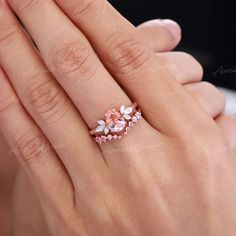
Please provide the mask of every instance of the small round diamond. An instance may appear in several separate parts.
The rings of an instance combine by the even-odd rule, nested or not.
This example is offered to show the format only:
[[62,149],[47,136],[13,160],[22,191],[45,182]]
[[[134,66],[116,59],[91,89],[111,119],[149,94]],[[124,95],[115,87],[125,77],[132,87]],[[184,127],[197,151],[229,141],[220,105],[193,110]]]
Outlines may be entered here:
[[105,136],[101,136],[102,142],[106,142],[107,141],[107,137]]
[[133,122],[129,122],[129,127],[133,127],[134,125],[134,123]]
[[126,130],[126,132],[130,132],[131,128],[130,130],[130,127],[127,127]]
[[107,138],[110,142],[113,138],[112,135],[108,135]]
[[101,144],[103,141],[101,137],[96,137],[95,140],[97,143]]
[[138,121],[139,120],[143,117],[142,116],[140,112],[136,112],[135,115]]

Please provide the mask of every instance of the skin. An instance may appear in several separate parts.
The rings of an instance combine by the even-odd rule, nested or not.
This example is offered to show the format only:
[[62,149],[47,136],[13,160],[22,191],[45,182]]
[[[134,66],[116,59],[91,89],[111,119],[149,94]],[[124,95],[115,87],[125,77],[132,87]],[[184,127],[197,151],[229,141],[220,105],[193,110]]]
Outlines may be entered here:
[[[48,227],[52,235],[177,235],[181,233],[188,235],[232,235],[235,231],[235,215],[233,211],[235,194],[234,172],[235,156],[226,134],[221,128],[225,116],[221,115],[215,121],[211,118],[218,114],[214,109],[205,111],[202,100],[198,97],[192,85],[182,87],[172,70],[172,64],[161,54],[155,55],[141,34],[123,18],[105,1],[93,1],[86,7],[87,1],[82,2],[70,1],[64,2],[56,1],[78,27],[77,28],[64,16],[56,5],[50,1],[39,2],[35,1],[28,4],[24,1],[8,1],[12,8],[21,19],[35,42],[46,65],[52,69],[52,73],[25,74],[24,68],[29,68],[30,72],[45,71],[44,65],[32,46],[26,39],[6,5],[2,3],[0,17],[4,17],[4,23],[1,27],[0,62],[7,76],[1,75],[0,118],[2,131],[29,178],[41,207]],[[96,125],[95,121],[101,117],[101,110],[121,104],[130,104],[130,96],[140,104],[145,117],[137,126],[134,132],[121,141],[99,146],[93,143],[87,132],[87,126],[92,128]],[[45,22],[40,19],[40,11],[45,13]],[[113,33],[114,26],[118,27],[120,34]],[[106,100],[107,91],[113,95]],[[9,63],[14,57],[16,65]],[[138,144],[138,149],[128,148]],[[101,61],[96,56],[92,48],[97,52]],[[100,100],[99,109],[95,104]],[[191,216],[191,222],[185,224]],[[56,80],[60,83],[63,89],[57,84]],[[16,112],[19,119],[15,119]],[[105,21],[104,14],[108,17]]]
[[[14,235],[24,235],[28,234],[39,235],[47,235],[49,234],[43,218],[42,212],[34,192],[27,177],[22,168],[20,168],[15,184],[13,199],[13,221],[12,230]],[[217,117],[224,109],[224,98],[214,87],[208,84],[199,83],[201,76],[201,68],[197,62],[187,54],[173,53],[167,53],[164,55],[168,61],[169,68],[175,62],[178,66],[175,72],[176,78],[185,88],[190,88],[190,84],[192,86],[196,99],[201,98],[199,101],[206,111],[214,117]],[[181,38],[181,31],[179,26],[175,22],[171,22],[168,20],[154,20],[152,21],[146,22],[139,26],[138,29],[145,37],[147,42],[156,53],[171,50],[178,44]],[[0,138],[0,144],[1,156],[6,158],[1,158],[1,166],[4,167],[1,172],[3,183],[2,194],[4,199],[8,200],[8,204],[6,201],[2,202],[3,206],[2,205],[3,210],[1,215],[2,219],[1,222],[5,221],[4,227],[1,228],[1,235],[8,235],[7,231],[11,230],[10,229],[8,213],[10,208],[11,191],[17,168],[17,164],[14,160],[14,156],[13,152],[10,159],[8,154],[10,149],[1,135]],[[165,22],[175,27],[175,34],[171,33],[166,27]],[[25,196],[24,192],[27,192],[27,199]],[[187,71],[186,68],[186,63],[188,63]],[[233,137],[228,139],[233,141]],[[223,122],[228,125],[229,122]],[[31,210],[33,207],[34,211]]]

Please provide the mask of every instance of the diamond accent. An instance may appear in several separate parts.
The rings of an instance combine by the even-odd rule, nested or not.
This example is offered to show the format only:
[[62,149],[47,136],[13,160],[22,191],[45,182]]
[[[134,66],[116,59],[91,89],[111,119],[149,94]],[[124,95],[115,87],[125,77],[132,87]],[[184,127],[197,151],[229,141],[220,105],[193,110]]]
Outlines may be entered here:
[[142,116],[141,112],[136,112],[135,115],[138,120],[139,120],[143,117]]

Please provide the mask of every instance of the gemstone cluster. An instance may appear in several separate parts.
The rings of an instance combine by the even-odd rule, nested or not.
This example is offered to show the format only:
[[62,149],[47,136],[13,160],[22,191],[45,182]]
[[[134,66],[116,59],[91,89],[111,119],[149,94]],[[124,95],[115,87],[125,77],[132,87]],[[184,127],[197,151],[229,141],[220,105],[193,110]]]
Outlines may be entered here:
[[109,109],[105,114],[105,118],[106,119],[97,121],[98,125],[94,130],[90,132],[90,134],[95,136],[94,138],[95,142],[99,143],[100,144],[104,142],[110,141],[117,140],[121,139],[123,136],[128,134],[131,130],[131,129],[142,117],[141,111],[136,108],[138,104],[133,104],[133,106],[129,107],[125,107],[123,104],[118,111],[114,108],[113,109]]

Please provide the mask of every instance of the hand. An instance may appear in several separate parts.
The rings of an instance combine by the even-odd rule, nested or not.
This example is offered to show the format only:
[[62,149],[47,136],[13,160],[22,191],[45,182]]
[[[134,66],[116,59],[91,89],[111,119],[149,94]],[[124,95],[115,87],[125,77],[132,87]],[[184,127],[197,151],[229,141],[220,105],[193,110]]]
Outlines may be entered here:
[[[174,52],[176,53],[167,53],[162,55],[167,57],[171,55],[167,62],[168,68],[175,68],[171,66],[175,62],[180,64],[180,68],[176,69],[175,75],[180,75],[175,77],[184,87],[188,92],[188,88],[193,88],[194,93],[194,97],[203,107],[212,116],[224,118],[223,126],[218,122],[222,131],[224,132],[228,141],[232,143],[235,139],[236,130],[232,129],[232,127],[236,127],[234,120],[229,117],[222,115],[221,113],[224,109],[224,98],[212,85],[204,83],[199,83],[201,78],[202,70],[198,62],[196,62],[190,55]],[[13,231],[16,236],[32,235],[37,236],[45,235],[50,235],[46,226],[41,210],[40,206],[30,183],[22,168],[19,172],[16,180],[13,199],[14,227]],[[165,52],[174,48],[179,42],[181,38],[181,31],[179,26],[173,22],[156,20],[154,20],[144,23],[137,27],[145,37],[147,42],[160,57],[160,52]],[[172,28],[174,27],[175,36],[166,29],[166,24]],[[27,191],[27,198],[24,196]],[[190,62],[189,66],[186,65],[185,64]],[[185,65],[183,69],[181,65]],[[189,91],[191,96],[193,94]],[[173,57],[174,62],[172,60]]]
[[[221,162],[221,169],[227,170],[219,180],[229,179],[227,188],[233,186],[230,169],[234,161],[232,152],[224,140],[215,123],[197,105],[179,85],[173,81],[166,67],[156,68],[154,64],[163,62],[157,57],[148,57],[148,69],[145,63],[137,67],[131,75],[122,69],[120,73],[115,73],[117,80],[121,81],[128,94],[136,99],[144,111],[147,120],[154,128],[150,127],[147,122],[143,120],[134,132],[119,142],[101,146],[104,155],[100,156],[99,148],[91,142],[81,120],[75,111],[74,105],[69,106],[66,115],[60,116],[58,120],[53,116],[44,117],[47,112],[36,112],[38,100],[28,103],[26,93],[21,94],[22,83],[12,76],[14,71],[18,71],[15,75],[20,74],[20,68],[11,68],[7,66],[5,53],[0,53],[5,56],[0,59],[4,69],[11,80],[22,102],[41,129],[39,130],[33,121],[24,110],[20,109],[18,101],[6,80],[2,81],[3,93],[1,101],[10,102],[1,113],[1,125],[5,135],[13,148],[17,146],[16,153],[29,176],[35,188],[49,226],[52,232],[58,235],[55,226],[60,225],[60,234],[64,235],[66,233],[72,235],[84,230],[84,234],[101,235],[127,235],[145,235],[149,229],[151,234],[165,233],[165,235],[176,234],[185,218],[197,208],[201,214],[192,216],[193,221],[184,229],[186,234],[193,232],[189,230],[189,226],[197,226],[196,232],[200,234],[205,225],[212,228],[203,220],[212,218],[204,211],[209,204],[209,196],[212,204],[220,210],[219,204],[215,205],[219,199],[214,195],[212,196],[201,191],[207,187],[214,187],[214,185],[204,185],[200,179],[205,174],[214,174],[218,166],[213,164]],[[79,89],[79,96],[81,100],[75,103],[89,126],[94,126],[96,120],[101,114],[86,114],[82,101],[86,94]],[[77,70],[68,71],[68,65],[58,63],[59,71],[54,71],[56,78],[62,82],[62,74],[66,71],[64,75],[69,81],[73,82],[70,72],[80,72],[84,65]],[[128,144],[132,144],[137,140],[150,141],[152,149],[143,149],[134,156],[134,152],[127,148]],[[47,54],[45,47],[51,43],[43,45],[40,41],[46,39],[40,35],[36,43],[48,66],[50,55],[56,55],[56,59],[62,59],[60,53]],[[56,148],[55,141],[59,134],[62,136],[63,142],[72,136],[77,143],[70,143],[64,147]],[[179,214],[176,210],[181,208],[176,207],[185,196],[190,207]],[[22,125],[16,134],[14,127],[15,119],[11,118],[15,108]],[[39,145],[48,147],[45,137],[41,133],[42,129],[55,149],[45,148],[38,148]],[[126,103],[120,96],[104,101],[111,104],[105,108],[113,106],[112,99],[117,102]],[[228,206],[233,206],[233,200],[226,196],[222,200]],[[114,71],[109,53],[103,63],[108,62],[110,70]],[[174,199],[162,198],[163,194],[167,193],[167,197],[172,191],[176,193]],[[219,189],[211,188],[212,192],[216,193],[225,186],[219,183]],[[117,22],[119,18],[132,33],[133,28],[117,16]],[[97,98],[95,93],[93,98],[87,97],[89,105],[93,106],[92,99]],[[209,142],[216,145],[218,149],[214,151],[209,147]],[[229,218],[234,219],[229,209],[224,214]],[[60,99],[57,101],[65,101],[64,105],[70,102],[62,99],[64,94],[59,93]],[[144,96],[146,92],[139,88],[141,84],[143,89],[148,88],[149,96]],[[140,68],[147,77],[138,77]],[[131,182],[130,176],[139,178],[138,182]],[[67,132],[56,133],[65,125]],[[178,189],[178,184],[172,184],[171,180],[178,180],[181,184]],[[41,86],[35,95],[44,94]],[[105,210],[115,210],[116,215],[111,215]],[[120,225],[110,223],[111,218],[118,221]],[[150,105],[159,109],[152,110],[143,104]],[[201,198],[196,198],[195,190],[201,193]],[[137,215],[132,213],[142,209],[142,215]],[[110,154],[115,147],[123,152],[117,152]],[[131,36],[137,40],[140,36],[135,33]],[[26,60],[25,54],[20,50],[19,54]],[[107,81],[102,85],[109,86],[113,83]],[[100,40],[98,36],[98,41],[93,43],[95,49]],[[184,161],[177,164],[175,160],[180,158]],[[123,208],[116,208],[118,204],[124,203]],[[5,94],[10,96],[8,100],[3,100]],[[91,200],[90,196],[96,196],[97,201]],[[182,195],[182,192],[174,190],[186,190],[186,194]],[[89,115],[95,119],[90,124]],[[105,229],[102,224],[103,220],[107,222]],[[217,224],[220,230],[224,230],[221,224]],[[143,183],[142,189],[136,187],[141,183]],[[73,98],[72,87],[69,95]],[[141,42],[137,50],[145,44]],[[50,98],[47,91],[46,102]],[[165,80],[160,80],[159,75],[163,76]],[[137,76],[134,84],[131,79]],[[102,74],[96,73],[91,76],[97,76]],[[69,85],[64,82],[64,89]],[[88,71],[82,69],[83,75]],[[52,106],[60,110],[60,106]],[[112,202],[104,202],[105,198]],[[93,227],[85,227],[87,223]],[[151,83],[145,83],[144,78]],[[185,104],[188,109],[182,109]],[[221,156],[229,157],[223,160]],[[169,173],[173,176],[163,176]],[[65,194],[60,189],[66,189]],[[209,161],[214,157],[215,162]],[[31,12],[38,13],[31,8]],[[58,155],[62,162],[58,162]],[[189,177],[188,181],[184,178],[185,176]],[[24,52],[33,52],[29,49]],[[156,74],[155,80],[151,77]],[[107,78],[104,71],[104,77],[99,78]],[[169,110],[174,110],[170,115]],[[103,161],[104,156],[107,166]],[[147,227],[154,224],[153,228]],[[90,85],[86,91],[90,91]],[[99,85],[93,88],[99,89]],[[193,173],[199,173],[197,177]],[[215,223],[214,219],[209,223]],[[81,87],[83,82],[79,81]],[[55,116],[61,114],[56,112]],[[73,199],[77,200],[75,205]],[[205,148],[205,141],[208,143]],[[168,207],[163,211],[164,206]],[[141,224],[142,217],[145,217]],[[28,82],[24,80],[24,85]],[[204,148],[200,145],[204,143]],[[146,155],[144,160],[144,151]],[[1,48],[1,52],[5,50]]]

